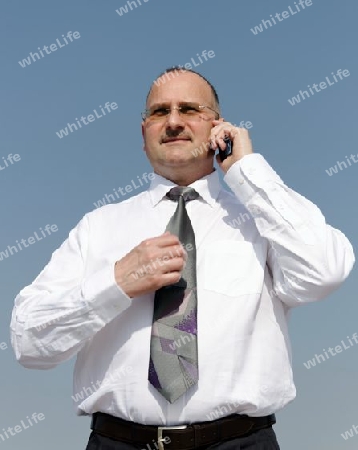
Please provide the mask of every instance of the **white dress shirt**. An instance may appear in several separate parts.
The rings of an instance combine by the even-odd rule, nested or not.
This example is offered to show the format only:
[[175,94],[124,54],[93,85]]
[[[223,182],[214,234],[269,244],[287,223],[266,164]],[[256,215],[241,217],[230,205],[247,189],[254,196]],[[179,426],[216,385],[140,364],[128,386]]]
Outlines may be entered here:
[[354,263],[352,246],[343,234],[325,223],[323,215],[315,205],[286,186],[260,154],[244,156],[230,168],[224,179],[233,192],[227,192],[221,185],[216,171],[190,185],[201,195],[186,205],[196,235],[197,255],[198,335],[199,382],[172,405],[148,382],[148,371],[154,292],[131,300],[114,280],[114,263],[147,238],[162,235],[177,203],[163,197],[174,184],[160,176],[156,175],[148,190],[117,204],[106,205],[84,216],[33,283],[22,290],[16,298],[11,324],[12,344],[19,362],[27,368],[49,369],[77,355],[74,376],[74,401],[78,415],[100,411],[138,423],[169,426],[211,420],[234,413],[262,416],[277,412],[295,397],[287,319],[291,307],[321,299],[337,288],[348,275]]

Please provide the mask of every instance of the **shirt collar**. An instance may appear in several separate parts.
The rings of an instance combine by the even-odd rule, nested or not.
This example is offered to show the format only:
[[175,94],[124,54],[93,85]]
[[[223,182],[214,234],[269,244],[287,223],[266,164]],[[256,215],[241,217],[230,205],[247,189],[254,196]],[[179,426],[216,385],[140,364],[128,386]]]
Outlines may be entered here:
[[[214,205],[221,189],[221,186],[216,168],[212,173],[190,184],[189,186],[195,189],[199,194],[201,198],[211,206],[215,206]],[[165,196],[168,191],[173,187],[177,186],[175,183],[155,173],[154,172],[154,177],[151,181],[148,191],[153,207],[155,207]]]

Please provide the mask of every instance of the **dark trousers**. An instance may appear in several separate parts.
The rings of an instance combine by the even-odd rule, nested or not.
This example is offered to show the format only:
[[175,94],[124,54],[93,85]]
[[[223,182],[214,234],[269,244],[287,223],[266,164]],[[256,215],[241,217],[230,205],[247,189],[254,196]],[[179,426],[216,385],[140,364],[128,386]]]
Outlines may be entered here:
[[[259,430],[247,436],[237,438],[209,446],[210,447],[198,447],[197,450],[280,450],[274,430],[271,427]],[[86,450],[157,450],[156,444],[152,443],[149,445],[132,445],[122,442],[113,440],[93,432],[92,431]]]

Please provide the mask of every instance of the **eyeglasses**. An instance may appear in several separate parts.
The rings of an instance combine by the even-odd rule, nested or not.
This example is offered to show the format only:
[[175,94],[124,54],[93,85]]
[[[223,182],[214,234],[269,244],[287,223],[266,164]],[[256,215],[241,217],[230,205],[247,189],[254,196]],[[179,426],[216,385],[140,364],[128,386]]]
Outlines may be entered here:
[[192,102],[186,102],[171,108],[164,105],[156,105],[151,108],[145,110],[141,114],[143,121],[147,119],[153,121],[165,120],[172,110],[177,110],[180,115],[185,119],[190,120],[199,120],[202,116],[203,110],[208,109],[214,112],[216,116],[216,119],[219,118],[219,113],[214,109],[208,106],[202,105]]

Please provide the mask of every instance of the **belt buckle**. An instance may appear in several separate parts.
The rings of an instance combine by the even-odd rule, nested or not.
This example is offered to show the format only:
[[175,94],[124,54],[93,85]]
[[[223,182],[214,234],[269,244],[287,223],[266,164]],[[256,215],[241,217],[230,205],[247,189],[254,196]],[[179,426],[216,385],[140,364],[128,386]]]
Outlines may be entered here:
[[175,430],[186,429],[187,427],[187,425],[180,425],[180,426],[158,427],[158,450],[165,450],[164,447],[164,443],[167,444],[171,443],[170,442],[170,438],[169,437],[169,442],[166,442],[166,438],[168,437],[163,438],[163,434],[162,434],[164,430]]

